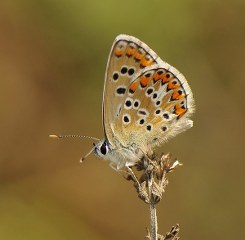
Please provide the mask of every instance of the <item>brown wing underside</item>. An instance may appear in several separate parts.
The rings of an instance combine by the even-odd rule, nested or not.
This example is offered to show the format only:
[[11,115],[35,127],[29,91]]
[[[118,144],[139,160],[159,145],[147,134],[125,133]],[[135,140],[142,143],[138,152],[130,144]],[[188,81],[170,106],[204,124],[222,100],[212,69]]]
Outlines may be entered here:
[[109,56],[105,78],[104,92],[103,101],[103,121],[105,132],[105,134],[111,145],[114,145],[116,140],[114,137],[115,133],[113,131],[114,125],[118,118],[118,114],[120,110],[123,99],[125,95],[127,89],[130,83],[134,78],[138,71],[159,61],[161,61],[159,57],[148,46],[137,39],[133,37],[125,35],[119,35],[115,40],[113,45]]
[[113,45],[109,56],[105,78],[103,108],[103,120],[105,135],[111,145],[115,148],[121,145],[126,146],[136,144],[142,149],[146,146],[153,146],[161,143],[171,137],[191,127],[192,121],[187,118],[194,110],[194,102],[191,91],[187,82],[183,75],[176,69],[160,59],[148,46],[137,39],[133,37],[125,35],[119,35],[116,39]]

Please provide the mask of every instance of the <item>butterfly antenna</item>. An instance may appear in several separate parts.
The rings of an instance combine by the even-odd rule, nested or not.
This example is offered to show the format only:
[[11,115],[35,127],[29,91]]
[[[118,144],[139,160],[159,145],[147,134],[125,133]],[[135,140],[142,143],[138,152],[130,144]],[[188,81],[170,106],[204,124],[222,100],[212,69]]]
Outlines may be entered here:
[[[91,139],[96,141],[100,141],[100,139],[93,137],[88,136],[76,135],[49,135],[50,138],[62,139],[63,138],[84,138]],[[96,145],[97,144],[93,143],[94,147],[83,157],[80,160],[81,164],[94,150]]]
[[100,139],[93,137],[88,136],[76,135],[49,135],[50,138],[60,138],[58,139],[67,138],[84,138],[91,139],[96,141],[100,141]]

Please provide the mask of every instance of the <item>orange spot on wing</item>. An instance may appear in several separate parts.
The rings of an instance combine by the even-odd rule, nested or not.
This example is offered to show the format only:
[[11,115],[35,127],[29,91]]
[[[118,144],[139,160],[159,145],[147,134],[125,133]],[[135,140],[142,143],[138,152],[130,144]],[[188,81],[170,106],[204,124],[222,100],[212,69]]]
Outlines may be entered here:
[[178,103],[175,107],[175,109],[174,113],[178,115],[178,118],[182,117],[187,110],[187,109],[182,106],[181,107]]
[[146,87],[150,79],[150,77],[147,77],[143,75],[140,80],[140,83],[142,87]]
[[124,50],[118,49],[115,50],[115,55],[118,57],[122,56],[124,54]]
[[169,82],[167,88],[167,90],[170,90],[175,89],[181,86],[180,85],[178,82],[175,84],[174,81],[173,82]]
[[146,59],[145,57],[141,59],[140,64],[141,66],[145,67],[151,65],[153,61],[152,59]]
[[171,76],[173,77],[167,77],[167,74],[161,74],[164,75],[160,78],[162,78],[162,83],[166,83],[170,81],[175,77]]
[[135,48],[131,48],[129,47],[126,52],[126,55],[129,56],[133,56],[135,54],[136,50]]
[[134,54],[134,58],[139,61],[140,60],[143,58],[144,54],[142,52],[138,51]]
[[174,91],[171,97],[172,100],[179,100],[185,97],[185,94],[184,93],[180,94],[179,93],[178,91]]
[[130,86],[130,88],[129,89],[131,93],[134,93],[136,91],[138,84],[138,82],[133,82]]
[[163,84],[168,82],[172,80],[174,77],[173,76],[169,77],[168,78],[166,73],[159,74],[156,72],[153,76],[153,80],[155,84],[158,80],[160,80],[161,79]]
[[161,77],[159,76],[162,76],[157,73],[156,72],[153,76],[153,80],[155,84],[160,78],[161,80]]

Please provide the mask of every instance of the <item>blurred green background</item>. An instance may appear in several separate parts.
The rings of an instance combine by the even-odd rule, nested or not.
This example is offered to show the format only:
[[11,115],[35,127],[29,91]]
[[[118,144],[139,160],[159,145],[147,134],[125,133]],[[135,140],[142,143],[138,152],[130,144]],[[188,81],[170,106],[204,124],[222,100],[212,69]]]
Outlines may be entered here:
[[19,240],[118,239],[143,239],[145,235],[145,227],[149,225],[148,206],[138,199],[131,183],[126,181],[105,162],[92,156],[80,165],[79,158],[90,150],[92,145],[90,141],[71,140],[57,141],[48,138],[49,134],[55,133],[64,134],[72,133],[100,137],[104,137],[101,125],[101,105],[104,74],[108,55],[114,38],[121,33],[133,35],[145,42],[157,52],[160,57],[176,67],[186,76],[193,91],[197,106],[193,128],[173,139],[158,150],[172,153],[185,165],[169,176],[170,182],[163,200],[158,206],[159,232],[163,234],[174,224],[180,223],[182,239],[241,239],[245,236],[244,151],[244,137],[245,103],[244,99],[245,79],[245,0],[228,1],[216,0],[199,1],[191,0],[114,1],[64,0],[24,0],[20,1],[0,1],[0,130],[1,134],[0,147],[0,239]]

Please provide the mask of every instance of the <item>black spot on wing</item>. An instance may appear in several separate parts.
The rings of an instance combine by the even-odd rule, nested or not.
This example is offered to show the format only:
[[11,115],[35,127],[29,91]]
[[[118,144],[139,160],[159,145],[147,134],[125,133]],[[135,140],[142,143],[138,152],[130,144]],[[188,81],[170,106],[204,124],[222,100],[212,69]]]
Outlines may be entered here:
[[124,87],[118,87],[116,91],[117,93],[117,94],[121,95],[125,94],[126,90],[126,88]]

